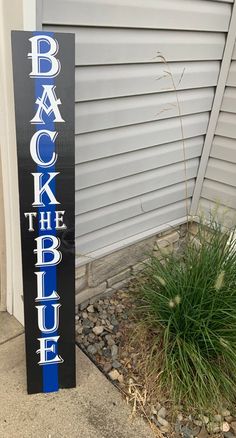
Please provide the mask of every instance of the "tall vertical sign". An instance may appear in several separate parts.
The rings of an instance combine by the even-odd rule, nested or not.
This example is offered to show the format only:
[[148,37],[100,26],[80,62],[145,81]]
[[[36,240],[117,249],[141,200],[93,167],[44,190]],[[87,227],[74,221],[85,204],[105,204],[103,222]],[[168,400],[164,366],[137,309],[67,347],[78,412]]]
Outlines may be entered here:
[[74,35],[49,32],[34,32],[12,31],[13,68],[19,184],[22,252],[26,349],[27,385],[29,393],[56,391],[60,388],[75,387],[75,332],[74,321],[75,299],[74,200]]

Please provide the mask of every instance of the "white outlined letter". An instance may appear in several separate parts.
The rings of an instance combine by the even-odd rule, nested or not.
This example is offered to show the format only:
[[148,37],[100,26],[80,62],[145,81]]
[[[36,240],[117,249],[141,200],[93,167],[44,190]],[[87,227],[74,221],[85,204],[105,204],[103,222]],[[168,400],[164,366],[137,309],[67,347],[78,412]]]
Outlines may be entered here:
[[[32,59],[32,70],[30,74],[30,78],[37,78],[46,77],[51,78],[56,76],[60,73],[61,65],[59,60],[54,56],[58,53],[59,47],[57,40],[56,40],[51,37],[47,35],[37,35],[28,39],[31,43],[31,51],[28,55],[28,59]],[[48,71],[42,71],[41,66],[43,60],[45,65],[45,63],[49,64],[49,68]],[[47,52],[41,52],[42,43],[48,45],[49,49]]]

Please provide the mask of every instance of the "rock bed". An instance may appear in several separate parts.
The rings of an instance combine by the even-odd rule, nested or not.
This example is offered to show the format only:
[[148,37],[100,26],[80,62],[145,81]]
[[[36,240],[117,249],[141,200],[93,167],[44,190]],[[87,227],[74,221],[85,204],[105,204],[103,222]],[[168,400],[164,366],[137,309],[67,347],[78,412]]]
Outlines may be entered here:
[[[205,415],[200,415],[194,418],[190,415],[184,415],[180,412],[174,416],[169,410],[168,402],[161,398],[161,402],[148,398],[141,393],[136,367],[138,353],[129,348],[127,334],[131,332],[135,324],[132,311],[135,307],[135,302],[131,295],[125,290],[115,291],[112,296],[101,298],[94,302],[80,305],[80,309],[76,319],[76,341],[81,348],[97,365],[121,390],[126,395],[127,401],[131,401],[134,413],[137,409],[149,422],[159,438],[161,433],[169,437],[194,438],[192,437],[206,438],[212,437],[236,438],[236,414],[225,409],[212,417]],[[135,374],[135,380],[131,378]]]
[[119,291],[109,298],[100,299],[95,303],[80,307],[79,313],[76,317],[76,341],[87,353],[103,370],[114,381],[123,382],[124,378],[125,366],[125,361],[122,357],[120,346],[124,330],[129,325],[128,316],[132,304],[127,292],[123,291]]

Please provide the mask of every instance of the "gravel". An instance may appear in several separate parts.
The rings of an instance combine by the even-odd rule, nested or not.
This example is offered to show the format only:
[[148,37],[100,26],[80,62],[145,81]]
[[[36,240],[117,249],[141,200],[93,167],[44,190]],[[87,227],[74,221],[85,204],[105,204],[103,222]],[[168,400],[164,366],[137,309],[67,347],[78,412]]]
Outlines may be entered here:
[[[79,313],[76,317],[76,340],[79,345],[115,384],[121,387],[123,392],[130,393],[130,373],[138,378],[137,371],[137,355],[135,351],[130,352],[126,345],[127,343],[126,335],[132,327],[132,311],[135,306],[134,301],[126,290],[119,290],[109,297],[104,298],[92,303],[88,302],[81,304]],[[225,408],[211,416],[206,413],[193,417],[182,412],[181,406],[175,416],[171,411],[167,401],[163,400],[156,400],[155,406],[152,401],[147,399],[145,407],[146,411],[145,415],[160,431],[158,436],[160,437],[160,432],[167,437],[176,438],[210,438],[211,436],[217,438],[236,438],[236,416],[229,409]]]

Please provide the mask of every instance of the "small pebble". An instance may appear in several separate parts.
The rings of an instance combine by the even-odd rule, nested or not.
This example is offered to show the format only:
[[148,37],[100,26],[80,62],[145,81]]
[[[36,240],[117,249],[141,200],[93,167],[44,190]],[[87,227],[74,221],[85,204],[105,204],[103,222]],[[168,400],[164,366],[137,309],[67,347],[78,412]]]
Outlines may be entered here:
[[177,419],[179,422],[183,421],[183,417],[182,413],[180,413],[177,415]]
[[160,426],[160,430],[162,433],[166,433],[169,432],[170,428],[169,425],[165,425],[167,426]]
[[207,416],[203,415],[199,415],[199,419],[201,420],[203,424],[208,424],[209,422],[209,418]]
[[103,369],[105,373],[109,373],[111,371],[112,367],[113,366],[109,363],[106,363],[103,368]]
[[230,428],[229,424],[225,421],[222,423],[221,429],[223,432],[227,432],[231,429]]
[[119,372],[119,371],[113,369],[113,370],[109,372],[109,377],[110,375],[111,380],[119,380],[119,379],[121,375]]
[[235,438],[235,434],[233,430],[234,429],[230,429],[228,432],[224,432],[224,438]]
[[86,327],[90,328],[94,327],[94,323],[88,319],[85,319],[83,322],[83,326]]
[[158,415],[157,418],[158,422],[163,426],[169,426],[169,424],[167,420],[166,420],[162,417]]
[[232,421],[234,422],[231,422],[231,426],[233,429],[236,435],[236,421]]
[[93,330],[89,327],[83,327],[83,334],[85,335],[87,335],[92,332],[90,331]]
[[198,435],[198,438],[208,438],[209,436],[207,431],[204,426],[203,428],[202,426],[201,430]]
[[102,326],[95,326],[93,329],[93,331],[95,335],[99,335],[103,333],[104,329],[104,327]]
[[222,409],[221,414],[223,417],[226,417],[231,415],[231,412],[230,411],[226,409]]
[[231,416],[226,416],[225,419],[226,422],[231,423],[232,423],[232,422],[234,419],[234,417],[230,415]]
[[215,416],[214,414],[214,421],[219,422],[223,421],[222,420],[222,416],[220,414],[216,414]]
[[151,408],[151,412],[153,415],[157,415],[157,411],[155,407],[153,405]]
[[190,438],[194,437],[198,435],[200,431],[200,427],[199,427],[192,429],[187,426],[183,426],[181,429],[181,431],[183,438]]
[[112,336],[110,335],[105,335],[105,338],[107,342],[108,346],[111,346],[115,344],[115,342]]
[[82,334],[83,332],[83,326],[77,326],[76,329],[76,333],[78,334]]
[[107,358],[110,358],[111,356],[111,352],[109,348],[103,348],[102,351],[103,356]]
[[118,354],[118,348],[116,344],[115,344],[111,346],[111,354],[113,359],[117,359],[116,358]]
[[122,366],[121,363],[116,360],[114,361],[113,361],[112,365],[114,369],[122,368],[120,367]]
[[89,345],[87,349],[88,353],[92,354],[93,355],[97,353],[97,348],[93,345]]
[[167,417],[166,416],[166,408],[165,407],[161,407],[158,412],[158,416],[159,416],[163,418]]
[[200,426],[200,428],[203,424],[204,423],[200,420],[195,419],[194,421],[193,419],[193,423],[197,426]]
[[209,422],[207,426],[207,429],[209,433],[219,433],[221,429],[220,430],[220,426],[217,423]]
[[88,299],[87,301],[84,302],[79,305],[80,311],[81,311],[85,310],[89,303]]
[[87,312],[92,313],[94,313],[94,306],[93,305],[89,305],[87,308]]

